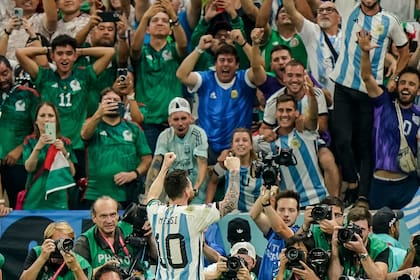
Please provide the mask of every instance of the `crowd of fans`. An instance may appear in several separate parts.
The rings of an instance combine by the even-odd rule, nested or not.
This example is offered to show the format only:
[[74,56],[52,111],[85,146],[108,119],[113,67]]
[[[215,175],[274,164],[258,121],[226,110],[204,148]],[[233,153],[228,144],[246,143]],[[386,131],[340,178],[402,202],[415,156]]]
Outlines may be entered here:
[[[420,205],[419,177],[420,109],[416,98],[420,88],[420,49],[417,45],[414,21],[420,1],[339,0],[333,1],[307,0],[258,1],[244,0],[154,0],[90,0],[16,0],[7,2],[0,14],[0,160],[0,217],[16,210],[91,210],[94,226],[82,235],[70,249],[64,245],[75,238],[73,229],[66,223],[53,223],[46,228],[43,244],[30,250],[20,279],[35,279],[38,274],[53,279],[124,279],[134,274],[145,279],[325,279],[352,279],[343,277],[359,277],[365,279],[418,279],[420,271],[420,219],[417,215]],[[249,238],[238,240],[227,255],[220,245],[220,232],[213,223],[232,211],[248,213],[268,241],[263,257],[259,257]],[[148,206],[137,210],[150,220],[119,221],[118,210],[133,206],[132,202]],[[398,222],[404,215],[412,237],[408,252],[398,244]],[[301,227],[295,224],[300,210],[305,212]],[[134,235],[143,246],[136,246],[126,240]],[[150,268],[149,263],[156,264],[156,275]],[[137,254],[146,245],[148,254]],[[211,265],[204,269],[203,257]],[[343,217],[345,208],[349,209],[346,221]],[[372,218],[370,210],[379,210]]]

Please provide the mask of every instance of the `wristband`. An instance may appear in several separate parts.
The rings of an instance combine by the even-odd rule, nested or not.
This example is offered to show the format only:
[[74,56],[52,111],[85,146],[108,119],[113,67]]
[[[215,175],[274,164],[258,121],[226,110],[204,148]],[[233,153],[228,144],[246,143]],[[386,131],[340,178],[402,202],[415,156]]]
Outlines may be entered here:
[[204,53],[204,50],[200,48],[197,46],[196,46],[195,50],[200,54]]
[[363,253],[359,254],[359,257],[360,261],[364,261],[367,260],[368,256],[369,258],[369,254],[367,253]]
[[239,45],[242,49],[247,43],[246,39],[244,42],[244,43]]
[[178,18],[175,20],[170,19],[169,22],[171,27],[174,27],[179,25],[180,24]]
[[33,42],[38,40],[38,36],[34,36],[36,37],[29,37],[26,43],[27,44],[29,44]]
[[266,207],[271,205],[270,202],[266,202],[268,203],[262,203],[260,204],[264,207]]
[[9,37],[11,35],[12,31],[8,32],[6,28],[4,29],[4,33],[8,35]]

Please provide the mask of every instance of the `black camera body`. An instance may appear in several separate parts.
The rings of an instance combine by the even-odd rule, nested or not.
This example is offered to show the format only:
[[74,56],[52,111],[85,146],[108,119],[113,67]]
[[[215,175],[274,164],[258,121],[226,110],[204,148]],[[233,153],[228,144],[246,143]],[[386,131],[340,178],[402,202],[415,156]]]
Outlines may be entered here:
[[58,252],[62,251],[66,252],[70,252],[73,248],[74,244],[74,241],[71,239],[67,239],[68,238],[64,239],[59,239],[54,241],[56,248],[58,251]]
[[344,275],[343,275],[337,280],[368,280],[368,279],[357,277],[350,276]]
[[362,229],[357,225],[353,223],[349,223],[346,228],[339,229],[337,237],[339,242],[342,244],[351,241],[355,241],[357,240],[355,236],[356,232],[360,237],[362,234]]
[[332,220],[333,208],[332,206],[325,204],[317,204],[319,205],[315,205],[311,211],[311,215],[314,221],[318,221],[326,219],[328,220]]
[[288,166],[292,165],[296,165],[297,163],[293,155],[293,149],[281,149],[279,153],[275,154],[267,154],[260,152],[258,156],[258,161],[256,167],[256,177],[262,177],[263,183],[268,189],[272,186],[277,184],[278,178],[279,168],[281,165]]
[[[121,220],[132,225],[133,227],[133,232],[132,234],[133,236],[142,238],[146,232],[142,229],[142,228],[144,224],[147,220],[147,212],[146,205],[139,204],[135,203],[131,203],[126,209],[122,216]],[[128,243],[135,246],[137,245],[130,243],[130,240],[128,240]]]
[[320,279],[324,279],[327,275],[330,257],[329,253],[323,249],[321,248],[314,248],[308,253],[307,262],[311,269],[318,275]]
[[237,273],[242,266],[248,267],[246,266],[248,265],[245,259],[239,256],[229,256],[226,261],[227,269],[229,269],[225,272],[223,274],[224,279],[236,279],[237,277]]
[[288,260],[288,261],[286,264],[286,269],[290,270],[293,268],[295,268],[304,269],[304,268],[300,262],[301,261],[305,261],[305,255],[303,251],[294,247],[287,247],[285,253],[285,255]]

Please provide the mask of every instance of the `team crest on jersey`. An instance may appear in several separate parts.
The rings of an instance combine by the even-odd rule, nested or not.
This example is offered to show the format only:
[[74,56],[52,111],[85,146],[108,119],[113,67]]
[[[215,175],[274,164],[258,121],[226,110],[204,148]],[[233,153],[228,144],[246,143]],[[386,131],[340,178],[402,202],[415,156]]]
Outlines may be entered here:
[[79,81],[75,80],[73,80],[70,82],[70,86],[72,90],[73,91],[77,91],[81,90],[81,87]]
[[209,97],[211,98],[209,99],[216,99],[217,97],[215,92],[212,92]]
[[231,98],[234,99],[238,97],[238,91],[236,90],[232,90],[231,94]]
[[26,104],[24,100],[19,100],[17,101],[16,101],[15,105],[15,109],[18,113],[18,111],[23,112],[21,111],[26,111]]
[[162,52],[162,56],[165,61],[168,61],[173,59],[172,52],[169,50],[165,50]]
[[383,24],[379,24],[375,26],[375,30],[374,31],[375,35],[382,35],[384,33],[384,29],[385,29]]
[[129,130],[125,130],[123,133],[123,137],[125,141],[132,142],[133,140],[133,136],[131,131]]
[[296,138],[292,138],[290,141],[290,147],[294,149],[299,149],[301,144],[300,145],[300,141]]
[[106,131],[105,130],[101,130],[103,131],[99,132],[99,135],[104,136],[108,136]]
[[297,47],[299,44],[299,42],[297,38],[293,38],[293,40],[292,38],[289,44],[290,47]]

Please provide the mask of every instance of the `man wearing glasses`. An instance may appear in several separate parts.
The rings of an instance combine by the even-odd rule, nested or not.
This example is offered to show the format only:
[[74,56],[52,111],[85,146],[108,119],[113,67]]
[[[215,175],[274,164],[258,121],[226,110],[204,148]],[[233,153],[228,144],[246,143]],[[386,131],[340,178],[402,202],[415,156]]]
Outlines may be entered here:
[[308,65],[314,78],[321,84],[327,100],[327,104],[332,107],[332,97],[331,95],[334,91],[334,82],[329,79],[328,75],[333,71],[340,49],[339,39],[341,36],[339,26],[341,18],[333,2],[329,1],[322,2],[317,10],[316,24],[303,16],[297,9],[294,0],[284,0],[283,4],[286,11],[289,15],[292,21],[303,41],[308,55]]

